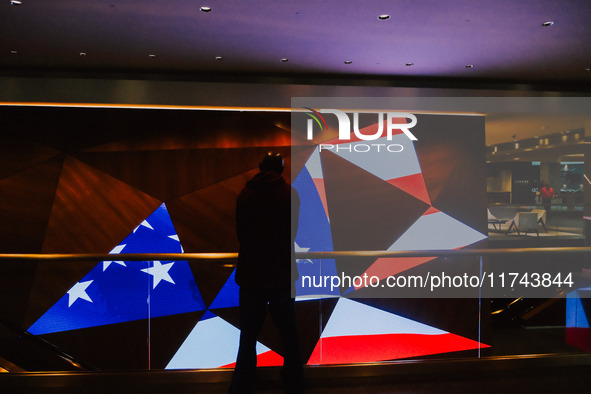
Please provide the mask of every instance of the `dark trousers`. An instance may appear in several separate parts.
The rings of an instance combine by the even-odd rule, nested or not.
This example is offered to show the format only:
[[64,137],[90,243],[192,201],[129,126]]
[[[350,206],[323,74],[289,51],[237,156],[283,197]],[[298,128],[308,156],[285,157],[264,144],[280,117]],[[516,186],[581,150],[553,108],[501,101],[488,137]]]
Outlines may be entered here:
[[260,292],[240,288],[239,301],[240,329],[241,329],[239,349],[235,368],[230,389],[230,393],[251,393],[254,388],[255,373],[257,362],[256,345],[258,336],[264,323],[268,307],[272,319],[278,330],[284,346],[282,375],[287,392],[300,392],[303,384],[303,366],[295,310],[295,301],[291,296],[290,292]]
[[542,199],[542,204],[544,208],[546,211],[547,219],[550,215],[551,203],[553,201],[550,199]]

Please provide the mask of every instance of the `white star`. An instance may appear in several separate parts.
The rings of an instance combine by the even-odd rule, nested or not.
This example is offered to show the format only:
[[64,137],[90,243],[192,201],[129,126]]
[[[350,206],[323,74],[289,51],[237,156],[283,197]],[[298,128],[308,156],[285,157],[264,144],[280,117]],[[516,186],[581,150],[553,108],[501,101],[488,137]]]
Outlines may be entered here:
[[69,296],[69,301],[68,308],[79,298],[83,299],[92,303],[93,302],[86,292],[86,290],[93,280],[88,281],[76,283],[67,293]]
[[[295,252],[307,252],[311,249],[309,248],[305,248],[301,247],[296,243],[294,243],[295,247]],[[313,262],[309,259],[304,259],[302,260],[300,259],[295,260],[299,263],[306,263],[313,264]]]
[[115,263],[123,266],[126,267],[126,265],[124,261],[103,261],[103,271],[104,271],[108,268],[111,263]]
[[154,229],[149,223],[147,220],[144,220],[141,224],[134,229],[133,232],[134,233],[138,230],[140,226],[143,226],[148,228],[152,230],[154,230]]
[[[103,261],[103,272],[108,268],[111,263],[115,263],[123,266],[126,267],[126,266],[125,262],[121,261]],[[122,244],[124,245],[119,245],[114,248],[110,253],[111,254],[118,254],[125,248],[126,244]]]
[[168,273],[174,262],[172,262],[167,264],[163,264],[159,261],[154,261],[154,266],[149,268],[144,269],[140,270],[154,276],[153,277],[154,282],[153,285],[153,289],[155,289],[162,279],[173,284],[176,284]]

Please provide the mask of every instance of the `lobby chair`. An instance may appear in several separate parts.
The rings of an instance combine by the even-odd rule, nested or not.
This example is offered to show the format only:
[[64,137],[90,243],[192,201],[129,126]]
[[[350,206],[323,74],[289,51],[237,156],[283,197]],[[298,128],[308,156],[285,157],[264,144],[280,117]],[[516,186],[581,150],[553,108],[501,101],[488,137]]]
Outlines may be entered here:
[[538,214],[534,212],[519,212],[516,217],[512,222],[508,231],[509,232],[514,228],[520,236],[522,231],[526,235],[530,232],[535,232],[539,238],[538,225]]
[[535,209],[530,212],[535,213],[539,216],[538,217],[537,224],[540,225],[541,223],[544,232],[547,232],[547,229],[545,225],[547,213],[546,210],[542,209]]
[[493,215],[490,210],[491,209],[487,208],[488,224],[492,224],[493,226],[494,231],[502,231],[502,225],[506,223],[509,219],[500,219]]

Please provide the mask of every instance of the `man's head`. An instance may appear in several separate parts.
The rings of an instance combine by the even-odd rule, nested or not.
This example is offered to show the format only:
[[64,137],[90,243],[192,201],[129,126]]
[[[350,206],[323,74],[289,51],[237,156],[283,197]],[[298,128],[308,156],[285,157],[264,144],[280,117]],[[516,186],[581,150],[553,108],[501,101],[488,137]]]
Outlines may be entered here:
[[281,154],[273,152],[269,152],[263,159],[259,165],[259,169],[262,171],[273,171],[279,174],[283,173],[284,165],[284,161]]

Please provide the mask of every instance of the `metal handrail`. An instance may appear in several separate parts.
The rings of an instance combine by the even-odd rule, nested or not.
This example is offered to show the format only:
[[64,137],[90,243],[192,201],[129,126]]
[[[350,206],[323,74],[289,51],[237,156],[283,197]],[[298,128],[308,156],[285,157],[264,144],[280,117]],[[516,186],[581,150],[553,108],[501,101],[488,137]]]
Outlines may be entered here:
[[[554,255],[573,254],[591,255],[591,247],[548,247],[546,248],[513,248],[491,249],[467,249],[445,250],[403,251],[344,251],[322,252],[298,252],[294,254],[297,259],[330,259],[342,257],[442,257],[467,256],[529,255],[550,254]],[[207,260],[234,260],[238,258],[238,253],[131,253],[128,254],[0,254],[0,262],[7,261],[25,261],[32,262],[55,261],[109,261],[113,260],[136,261],[169,261],[182,260],[186,261]]]

